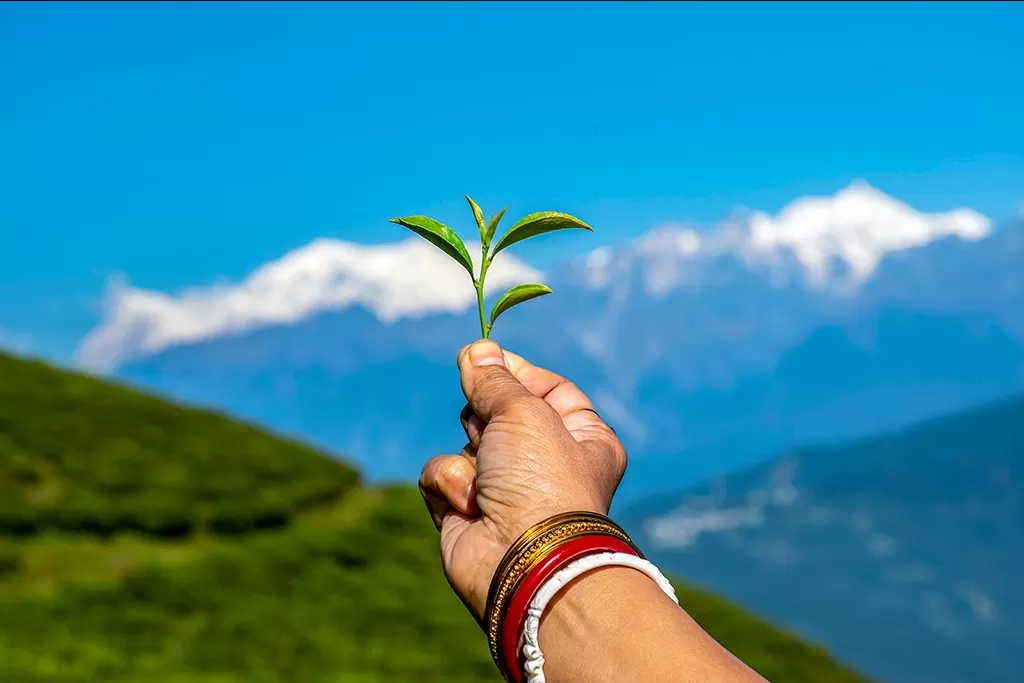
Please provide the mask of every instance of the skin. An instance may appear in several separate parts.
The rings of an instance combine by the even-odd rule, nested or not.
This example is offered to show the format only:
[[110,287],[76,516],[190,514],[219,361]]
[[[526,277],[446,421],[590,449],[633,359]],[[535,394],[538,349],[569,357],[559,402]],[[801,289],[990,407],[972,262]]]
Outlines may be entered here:
[[[449,584],[476,618],[482,619],[491,578],[508,547],[531,525],[563,511],[590,511],[606,514],[626,467],[626,451],[612,429],[599,417],[588,397],[571,382],[499,347],[494,341],[481,340],[460,350],[457,358],[462,388],[468,402],[460,417],[469,441],[459,455],[440,455],[426,462],[418,485],[440,535],[442,562]],[[562,590],[545,611],[539,633],[547,680],[553,683],[580,683],[672,681],[714,683],[764,682],[762,678],[720,646],[646,576],[630,568],[612,567],[591,571]]]

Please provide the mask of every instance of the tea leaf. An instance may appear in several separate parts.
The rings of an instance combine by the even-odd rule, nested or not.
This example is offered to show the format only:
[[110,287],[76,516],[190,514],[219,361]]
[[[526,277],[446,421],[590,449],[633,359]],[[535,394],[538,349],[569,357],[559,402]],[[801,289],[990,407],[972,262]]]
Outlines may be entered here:
[[593,231],[593,228],[581,220],[570,215],[558,212],[538,212],[529,215],[517,221],[499,241],[492,252],[494,254],[513,244],[534,236],[558,230],[575,228]]
[[389,221],[398,224],[411,230],[432,243],[458,262],[473,276],[473,264],[468,252],[461,238],[449,227],[433,219],[423,216],[413,216],[401,218],[394,218]]
[[499,299],[493,307],[490,318],[490,325],[492,326],[497,318],[505,311],[514,306],[534,298],[536,298],[553,292],[547,285],[535,284],[524,284],[513,287],[506,291]]
[[495,215],[491,219],[487,229],[486,235],[484,239],[485,244],[489,245],[495,233],[499,223],[506,211],[508,207],[506,206]]
[[486,240],[486,226],[483,213],[478,204],[471,198],[468,195],[464,195],[470,206],[473,212],[475,220],[477,224],[480,236],[482,241]]

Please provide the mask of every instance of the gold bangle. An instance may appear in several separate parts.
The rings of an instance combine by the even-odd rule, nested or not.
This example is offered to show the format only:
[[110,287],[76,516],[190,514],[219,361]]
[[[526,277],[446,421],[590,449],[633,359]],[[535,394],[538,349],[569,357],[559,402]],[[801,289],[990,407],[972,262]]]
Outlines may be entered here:
[[551,517],[531,526],[512,544],[499,563],[491,582],[485,612],[485,627],[493,660],[505,679],[511,680],[507,668],[513,663],[503,662],[499,652],[499,639],[508,603],[526,575],[551,552],[564,543],[581,536],[600,534],[613,536],[629,544],[642,559],[642,554],[622,528],[605,516],[590,512],[567,512]]

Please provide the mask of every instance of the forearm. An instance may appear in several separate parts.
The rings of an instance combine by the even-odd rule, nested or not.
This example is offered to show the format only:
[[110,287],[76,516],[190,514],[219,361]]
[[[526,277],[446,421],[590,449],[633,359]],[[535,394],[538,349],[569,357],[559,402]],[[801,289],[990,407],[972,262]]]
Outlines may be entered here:
[[649,577],[633,569],[621,567],[607,567],[590,572],[564,588],[550,604],[541,621],[539,636],[545,660],[545,673],[548,683],[655,683],[663,681],[677,683],[763,683],[763,679],[730,654],[708,635],[681,609],[672,602]]

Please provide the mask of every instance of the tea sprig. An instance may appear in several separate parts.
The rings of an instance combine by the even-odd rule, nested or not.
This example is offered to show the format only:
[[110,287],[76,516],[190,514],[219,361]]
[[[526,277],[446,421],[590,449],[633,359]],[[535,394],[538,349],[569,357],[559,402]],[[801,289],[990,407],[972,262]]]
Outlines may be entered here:
[[516,305],[553,292],[547,285],[537,283],[521,284],[508,289],[495,303],[488,319],[485,314],[484,293],[486,274],[495,256],[501,251],[514,244],[535,236],[563,229],[582,229],[593,231],[592,227],[576,217],[564,213],[548,211],[529,214],[513,224],[491,248],[497,228],[506,210],[507,206],[493,216],[489,222],[485,222],[483,211],[473,199],[466,195],[481,237],[481,262],[479,275],[475,274],[472,260],[464,243],[457,233],[446,225],[426,216],[414,216],[390,219],[390,222],[406,227],[433,244],[466,269],[472,280],[477,296],[482,338],[488,338],[495,321],[504,312]]

